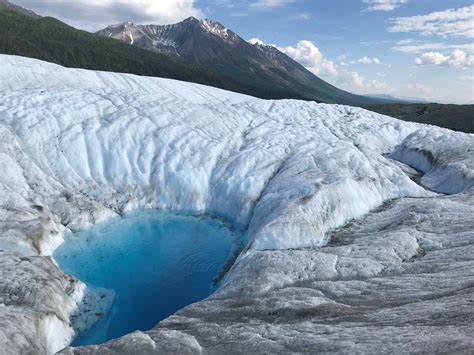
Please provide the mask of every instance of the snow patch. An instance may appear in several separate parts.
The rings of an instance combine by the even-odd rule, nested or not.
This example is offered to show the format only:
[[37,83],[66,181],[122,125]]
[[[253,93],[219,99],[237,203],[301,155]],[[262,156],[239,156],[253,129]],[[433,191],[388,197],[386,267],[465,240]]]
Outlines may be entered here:
[[232,34],[232,32],[220,24],[211,20],[206,19],[201,21],[200,22],[202,27],[207,31],[213,34],[226,40],[228,40],[232,39],[235,35]]

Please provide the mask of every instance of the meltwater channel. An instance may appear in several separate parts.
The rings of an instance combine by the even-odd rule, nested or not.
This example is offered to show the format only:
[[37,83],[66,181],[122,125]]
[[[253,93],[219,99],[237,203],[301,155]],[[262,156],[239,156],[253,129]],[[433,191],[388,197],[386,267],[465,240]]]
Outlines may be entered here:
[[160,321],[187,305],[203,299],[210,295],[215,287],[215,281],[236,252],[236,245],[240,237],[239,233],[222,220],[206,216],[196,216],[158,211],[142,211],[119,219],[115,219],[105,224],[95,226],[88,230],[70,234],[65,237],[65,241],[54,253],[54,258],[62,270],[84,282],[91,289],[100,288],[107,289],[113,296],[113,301],[107,311],[98,314],[98,321],[91,327],[78,334],[71,345],[76,346],[99,344],[136,330],[149,330]]

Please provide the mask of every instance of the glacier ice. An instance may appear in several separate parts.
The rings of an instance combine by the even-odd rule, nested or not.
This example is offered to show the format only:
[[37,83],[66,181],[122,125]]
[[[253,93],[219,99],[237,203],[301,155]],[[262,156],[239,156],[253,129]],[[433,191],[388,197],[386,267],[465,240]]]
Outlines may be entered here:
[[92,353],[104,350],[153,352],[300,351],[310,350],[360,352],[444,349],[466,352],[473,344],[472,284],[474,280],[473,233],[474,136],[426,125],[404,122],[358,108],[289,100],[267,101],[204,86],[165,79],[70,69],[32,59],[1,55],[0,60],[0,269],[0,344],[8,344],[13,353],[56,351],[67,345],[73,334],[70,317],[84,296],[84,285],[60,271],[49,256],[61,242],[65,231],[82,229],[141,207],[215,213],[245,228],[249,242],[213,296],[178,312],[149,332],[133,333],[100,347],[66,349],[66,353]]
[[87,309],[95,308],[99,305],[105,305],[101,312],[95,309],[89,312],[91,320],[72,342],[73,346],[79,346],[102,343],[139,329],[148,330],[161,320],[187,305],[201,300],[209,296],[215,287],[215,283],[226,264],[233,261],[234,249],[238,248],[240,237],[238,231],[217,218],[205,215],[193,216],[175,213],[166,213],[154,210],[135,212],[84,231],[66,235],[64,243],[55,250],[54,259],[63,271],[76,277],[87,284],[87,289],[97,290],[97,300],[90,299],[82,311],[76,312],[82,325]]

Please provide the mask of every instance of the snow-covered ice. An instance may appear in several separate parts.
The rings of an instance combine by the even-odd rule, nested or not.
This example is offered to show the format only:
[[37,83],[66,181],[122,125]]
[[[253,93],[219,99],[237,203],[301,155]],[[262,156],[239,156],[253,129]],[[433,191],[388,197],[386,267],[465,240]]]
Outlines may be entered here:
[[[149,332],[137,332],[106,344],[107,349],[115,351],[214,353],[256,351],[344,351],[348,352],[415,351],[468,351],[473,348],[474,218],[474,136],[426,125],[404,122],[354,107],[320,104],[292,100],[266,101],[196,84],[157,78],[69,69],[32,59],[0,55],[0,311],[0,345],[9,344],[10,353],[56,351],[67,345],[73,334],[70,318],[84,295],[84,285],[62,273],[48,255],[59,245],[66,230],[79,230],[140,207],[215,213],[247,229],[248,243],[214,295],[177,313]],[[66,349],[67,353],[103,352],[105,348]]]

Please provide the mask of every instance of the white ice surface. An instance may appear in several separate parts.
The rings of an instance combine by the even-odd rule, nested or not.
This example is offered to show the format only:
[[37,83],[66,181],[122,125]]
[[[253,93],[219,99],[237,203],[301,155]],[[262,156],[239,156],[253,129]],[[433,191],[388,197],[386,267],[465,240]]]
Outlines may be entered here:
[[[222,292],[234,295],[233,282],[260,263],[255,259],[262,251],[275,250],[276,260],[264,260],[264,265],[286,264],[285,275],[269,276],[258,285],[258,292],[268,292],[277,286],[291,284],[302,272],[287,270],[294,261],[280,255],[288,255],[286,249],[325,247],[332,232],[354,218],[359,218],[387,201],[406,197],[435,198],[438,193],[471,193],[474,180],[473,136],[439,128],[404,122],[358,108],[289,100],[267,101],[204,86],[165,79],[71,69],[27,58],[0,55],[0,217],[0,246],[6,253],[0,268],[11,258],[48,255],[61,240],[64,230],[83,228],[134,208],[162,208],[215,213],[248,229],[249,244],[227,277]],[[367,277],[375,275],[387,266],[379,261],[348,258],[335,270],[330,255],[327,263],[310,252],[311,256],[300,255],[303,265],[307,261],[325,277],[358,274]],[[418,244],[409,234],[391,236],[395,255],[413,256]],[[23,309],[47,325],[54,324],[42,307],[28,303]],[[408,164],[424,173],[421,182],[427,189],[412,180],[403,165],[389,158]],[[55,291],[66,304],[74,304],[67,288]],[[57,316],[67,324],[68,306]],[[37,345],[57,349],[61,344]],[[24,272],[34,279],[35,269]],[[249,290],[254,281],[247,277]]]
[[[71,228],[76,229],[107,218],[127,205],[214,212],[248,228],[253,249],[279,249],[323,245],[325,233],[381,204],[385,200],[407,196],[426,196],[431,195],[408,178],[396,164],[383,157],[418,127],[356,108],[291,101],[263,101],[202,86],[161,79],[66,69],[49,64],[3,56],[2,61],[4,99],[0,109],[2,124],[0,130],[14,139],[4,150],[17,146],[16,159],[7,150],[0,161],[11,170],[3,183],[5,190],[41,200]],[[88,199],[69,206],[63,193]]]

